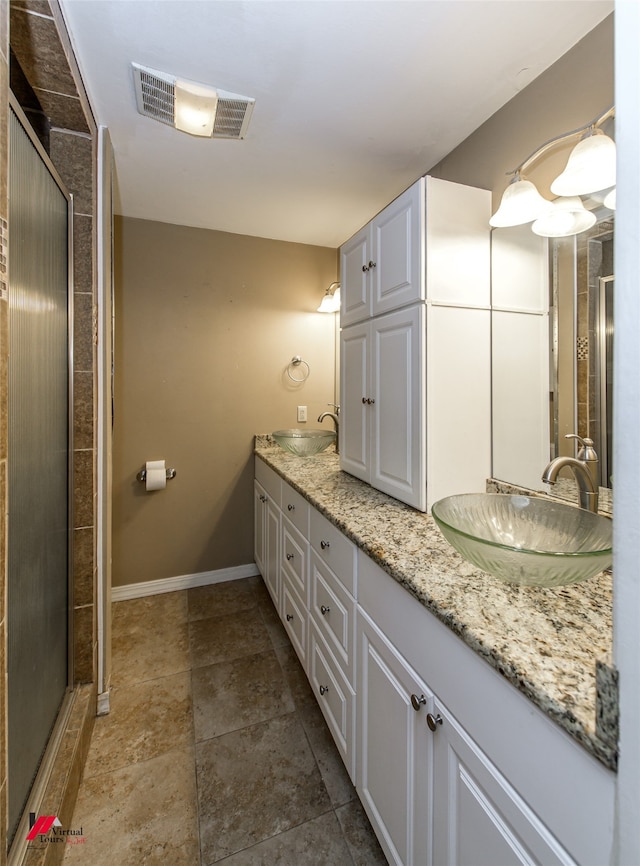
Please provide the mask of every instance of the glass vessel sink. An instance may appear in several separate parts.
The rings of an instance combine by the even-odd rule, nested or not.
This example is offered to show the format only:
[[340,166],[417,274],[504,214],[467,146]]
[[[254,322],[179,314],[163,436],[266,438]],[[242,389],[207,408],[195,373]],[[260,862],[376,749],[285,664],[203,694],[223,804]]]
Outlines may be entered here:
[[272,436],[280,447],[298,456],[311,456],[324,450],[337,439],[335,431],[324,429],[284,429],[272,432]]
[[561,586],[582,581],[599,573],[612,564],[612,521],[589,511],[543,498],[501,494],[462,494],[441,499],[432,506],[432,515],[447,541],[467,560],[479,568],[507,582],[524,585],[547,587]]

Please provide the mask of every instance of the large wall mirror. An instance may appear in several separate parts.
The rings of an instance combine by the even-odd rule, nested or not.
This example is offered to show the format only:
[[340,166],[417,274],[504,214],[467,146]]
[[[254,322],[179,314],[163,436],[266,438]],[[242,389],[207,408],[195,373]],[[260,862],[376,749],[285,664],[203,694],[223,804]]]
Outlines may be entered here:
[[549,460],[561,454],[575,455],[575,441],[564,439],[569,432],[593,439],[599,458],[600,487],[612,487],[612,424],[613,298],[614,276],[613,251],[614,224],[612,211],[600,207],[596,224],[587,232],[568,238],[542,238],[533,234],[529,225],[492,230],[492,448],[493,478],[539,491],[545,488],[540,476]]

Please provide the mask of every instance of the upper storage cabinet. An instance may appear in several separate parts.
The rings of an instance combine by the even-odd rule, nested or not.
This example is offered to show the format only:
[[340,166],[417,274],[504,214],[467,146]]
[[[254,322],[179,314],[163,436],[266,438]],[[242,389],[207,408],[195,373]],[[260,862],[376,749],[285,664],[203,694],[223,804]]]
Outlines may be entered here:
[[424,298],[424,271],[423,264],[425,179],[421,178],[341,247],[341,325],[345,326],[411,304]]

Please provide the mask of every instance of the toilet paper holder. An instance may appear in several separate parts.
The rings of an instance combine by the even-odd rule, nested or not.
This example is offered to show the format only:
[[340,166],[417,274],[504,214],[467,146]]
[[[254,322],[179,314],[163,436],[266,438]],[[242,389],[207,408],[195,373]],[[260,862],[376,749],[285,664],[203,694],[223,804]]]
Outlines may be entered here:
[[[136,478],[138,482],[145,483],[146,481],[147,470],[145,466],[137,473]],[[166,477],[168,481],[176,477],[176,470],[173,468],[166,468]]]

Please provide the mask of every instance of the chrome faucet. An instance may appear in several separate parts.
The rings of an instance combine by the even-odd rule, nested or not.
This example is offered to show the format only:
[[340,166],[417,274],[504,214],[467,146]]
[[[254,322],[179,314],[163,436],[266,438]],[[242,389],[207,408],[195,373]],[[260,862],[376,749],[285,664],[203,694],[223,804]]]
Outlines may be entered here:
[[555,483],[559,473],[564,467],[568,467],[572,470],[579,488],[579,503],[581,508],[597,513],[598,509],[598,487],[597,478],[598,458],[591,439],[581,437],[576,434],[566,434],[565,438],[576,438],[581,446],[578,452],[577,458],[566,456],[557,457],[548,464],[542,475],[542,481],[551,484]]
[[334,407],[336,411],[335,412],[323,412],[318,418],[318,422],[321,423],[326,417],[330,417],[334,422],[336,435],[335,448],[336,453],[339,453],[339,415],[340,409],[339,405],[332,403],[326,404]]

